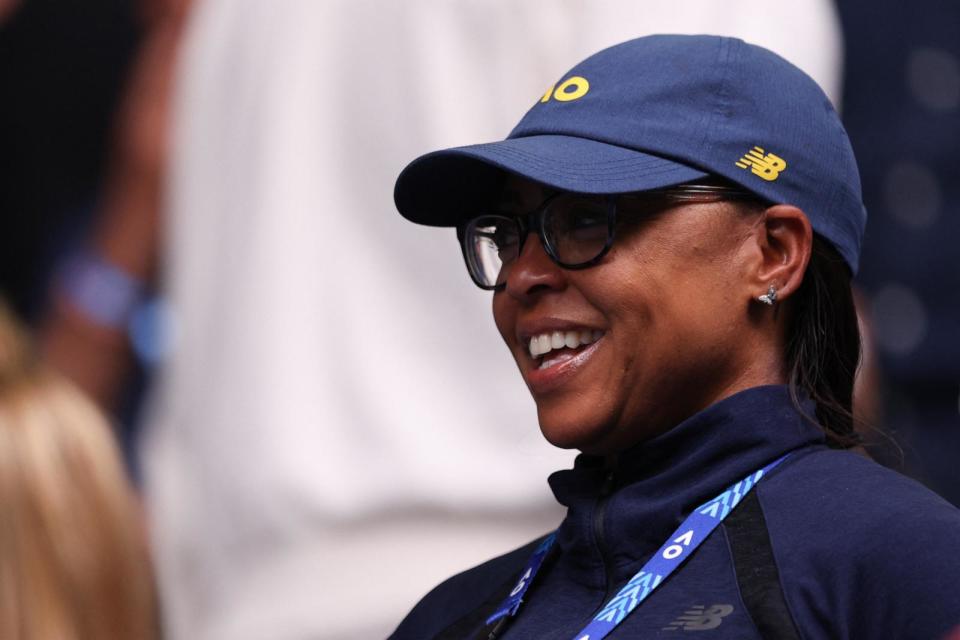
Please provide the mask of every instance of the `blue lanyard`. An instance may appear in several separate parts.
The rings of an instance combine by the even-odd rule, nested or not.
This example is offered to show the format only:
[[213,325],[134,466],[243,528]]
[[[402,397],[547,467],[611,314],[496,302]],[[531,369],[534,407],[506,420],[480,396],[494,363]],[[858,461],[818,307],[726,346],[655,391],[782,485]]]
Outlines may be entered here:
[[[696,508],[672,534],[656,553],[574,638],[578,640],[600,640],[610,633],[674,571],[690,557],[700,545],[752,489],[759,480],[787,458],[787,454],[734,484],[719,495]],[[515,616],[532,581],[555,543],[556,537],[555,531],[543,540],[530,558],[523,573],[508,597],[485,622],[489,625],[507,616]]]

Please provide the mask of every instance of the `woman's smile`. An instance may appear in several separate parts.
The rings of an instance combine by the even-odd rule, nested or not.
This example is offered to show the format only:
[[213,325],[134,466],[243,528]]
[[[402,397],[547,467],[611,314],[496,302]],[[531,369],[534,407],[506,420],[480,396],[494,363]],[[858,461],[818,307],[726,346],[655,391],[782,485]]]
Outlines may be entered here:
[[[588,363],[601,346],[604,333],[599,330],[584,329],[580,331],[555,332],[541,334],[531,339],[529,366],[521,368],[528,387],[535,398],[559,388],[565,384]],[[547,353],[539,350],[544,348],[548,348]]]

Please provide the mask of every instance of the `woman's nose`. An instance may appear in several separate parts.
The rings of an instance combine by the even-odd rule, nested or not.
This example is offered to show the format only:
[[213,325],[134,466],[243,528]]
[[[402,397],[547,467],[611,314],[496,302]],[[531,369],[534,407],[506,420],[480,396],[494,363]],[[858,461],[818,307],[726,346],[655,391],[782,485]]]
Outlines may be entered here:
[[505,289],[511,296],[519,300],[527,300],[540,292],[562,289],[566,283],[566,278],[564,270],[552,260],[546,252],[537,233],[530,233],[526,239],[520,254],[510,265],[506,267],[505,280],[506,284]]

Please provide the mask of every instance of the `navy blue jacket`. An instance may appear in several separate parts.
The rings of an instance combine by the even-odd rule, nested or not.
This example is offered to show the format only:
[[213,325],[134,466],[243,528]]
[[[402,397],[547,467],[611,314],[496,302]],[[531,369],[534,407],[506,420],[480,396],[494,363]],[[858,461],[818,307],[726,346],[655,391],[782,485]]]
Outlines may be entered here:
[[[920,485],[857,454],[827,448],[821,430],[794,409],[785,386],[753,388],[719,402],[662,435],[621,455],[613,473],[594,457],[579,455],[573,469],[554,473],[549,481],[557,500],[569,509],[558,531],[558,544],[536,577],[519,612],[499,637],[508,640],[569,640],[634,575],[694,508],[786,452],[794,454],[760,481],[753,492],[696,552],[620,625],[608,638],[685,638],[693,630],[696,638],[760,638],[937,640],[960,623],[960,511]],[[451,578],[426,595],[391,636],[394,640],[476,637],[488,615],[516,582],[537,542],[528,545]],[[737,515],[745,508],[754,514],[748,520]]]

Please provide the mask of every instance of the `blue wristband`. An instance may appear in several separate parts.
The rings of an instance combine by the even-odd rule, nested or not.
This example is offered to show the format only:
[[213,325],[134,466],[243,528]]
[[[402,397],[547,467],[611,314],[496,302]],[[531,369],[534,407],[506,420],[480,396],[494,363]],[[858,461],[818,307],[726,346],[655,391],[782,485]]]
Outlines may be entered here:
[[60,287],[69,302],[95,323],[103,327],[124,330],[129,316],[140,300],[143,288],[141,281],[107,260],[89,251],[82,251],[66,261],[60,271]]

